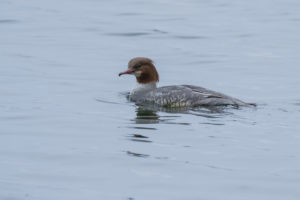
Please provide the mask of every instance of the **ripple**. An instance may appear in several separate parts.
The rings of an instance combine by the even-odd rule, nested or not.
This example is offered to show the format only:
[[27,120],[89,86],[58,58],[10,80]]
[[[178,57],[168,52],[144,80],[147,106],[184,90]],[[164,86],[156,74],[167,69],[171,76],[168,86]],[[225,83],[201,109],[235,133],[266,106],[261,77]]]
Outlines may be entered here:
[[185,125],[186,126],[191,125],[191,123],[183,122],[165,122],[165,124],[169,124],[180,125]]
[[110,104],[114,104],[123,105],[121,103],[110,101],[100,99],[96,99],[96,101],[103,103]]
[[89,28],[85,28],[81,29],[84,31],[91,32],[101,32],[102,30],[102,29],[94,27],[87,27]]
[[190,110],[189,114],[196,116],[205,117],[203,118],[214,119],[221,118],[227,115],[231,115],[232,113],[226,110],[228,108],[221,106],[219,107],[198,107],[191,110]]
[[207,122],[203,122],[205,123],[201,123],[199,124],[211,125],[215,125],[219,126],[226,125],[223,123],[219,123]]
[[289,111],[283,108],[278,108],[279,111],[283,112],[287,112]]
[[146,158],[150,156],[150,155],[145,154],[137,153],[130,151],[126,151],[127,155],[140,158]]
[[138,138],[147,138],[149,137],[138,134],[134,134],[131,136]]
[[136,142],[141,142],[150,143],[153,141],[148,140],[149,137],[139,134],[131,134],[133,135],[129,135],[130,140]]
[[155,159],[162,160],[166,160],[170,159],[166,156],[158,156],[156,157],[155,158]]
[[20,22],[18,20],[10,19],[0,19],[0,24],[12,24]]
[[21,121],[25,120],[29,120],[37,118],[37,117],[32,116],[28,115],[20,115],[16,116],[8,116],[2,117],[1,115],[0,119],[1,121],[4,120],[9,120],[7,121],[16,120],[23,120]]
[[300,22],[300,18],[294,18],[290,19],[290,21],[296,22]]
[[137,129],[148,130],[158,130],[156,128],[146,127],[128,127],[131,128]]
[[126,33],[108,33],[105,35],[113,36],[117,36],[128,37],[132,37],[143,36],[150,35],[150,33],[144,32],[128,32]]
[[141,13],[127,12],[123,13],[120,13],[116,15],[118,16],[135,16],[144,15]]
[[176,35],[171,37],[174,37],[172,38],[181,39],[189,39],[187,40],[192,39],[209,39],[209,37],[203,36],[196,36],[182,35]]
[[218,60],[200,60],[198,61],[188,62],[188,64],[213,64],[221,62]]
[[168,32],[157,29],[152,29],[152,31],[156,33],[167,34]]
[[186,19],[187,18],[179,17],[173,17],[169,18],[163,18],[153,19],[153,21],[185,21]]
[[204,165],[207,167],[214,169],[221,170],[230,171],[234,171],[234,170],[230,168],[220,167],[212,165]]
[[300,100],[298,100],[294,103],[293,104],[293,105],[300,106]]

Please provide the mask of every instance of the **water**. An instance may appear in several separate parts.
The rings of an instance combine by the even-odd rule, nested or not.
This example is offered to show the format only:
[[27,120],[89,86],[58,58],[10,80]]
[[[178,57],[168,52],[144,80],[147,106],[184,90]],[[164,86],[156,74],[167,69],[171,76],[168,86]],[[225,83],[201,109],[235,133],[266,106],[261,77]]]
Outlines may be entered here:
[[[0,199],[8,200],[27,199],[33,200],[72,199],[122,199],[126,200],[175,199],[234,199],[238,200],[267,199],[298,199],[300,194],[300,146],[300,80],[299,76],[300,28],[299,0],[229,1],[210,1],[202,0],[176,1],[166,0],[143,1],[131,0],[125,1],[67,0],[37,1],[0,0],[0,7],[0,149]],[[160,85],[185,84],[194,84],[225,93],[249,102],[258,103],[257,108],[241,108],[178,110],[155,110],[137,106],[126,100],[126,93],[136,85],[132,76],[117,77],[118,73],[126,69],[128,60],[137,56],[145,56],[154,59],[160,74]]]

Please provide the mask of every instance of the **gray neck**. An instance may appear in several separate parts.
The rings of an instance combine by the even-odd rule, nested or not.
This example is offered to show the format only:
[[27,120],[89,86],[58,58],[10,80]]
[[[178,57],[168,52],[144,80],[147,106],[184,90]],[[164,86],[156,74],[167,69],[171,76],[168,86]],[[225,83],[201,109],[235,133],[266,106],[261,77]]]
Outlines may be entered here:
[[134,97],[135,96],[139,96],[144,95],[144,94],[153,90],[157,88],[156,83],[157,82],[150,82],[152,83],[142,84],[138,84],[135,89],[134,89],[130,92],[130,96]]

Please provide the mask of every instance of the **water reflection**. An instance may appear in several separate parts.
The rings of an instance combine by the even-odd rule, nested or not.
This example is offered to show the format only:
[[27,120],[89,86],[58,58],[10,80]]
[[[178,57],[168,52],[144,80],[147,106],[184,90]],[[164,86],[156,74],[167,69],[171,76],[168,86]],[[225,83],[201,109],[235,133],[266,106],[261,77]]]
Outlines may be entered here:
[[[133,121],[137,124],[156,124],[160,123],[167,124],[190,125],[190,123],[180,122],[173,122],[176,118],[180,118],[182,116],[178,115],[173,115],[175,113],[179,114],[182,113],[186,112],[187,110],[182,108],[180,109],[170,109],[149,105],[145,105],[143,106],[138,106],[136,112],[136,117]],[[172,115],[158,115],[157,113],[159,112],[172,113]],[[147,127],[134,127],[137,129],[150,129]]]
[[134,120],[136,124],[154,124],[159,123],[159,118],[160,118],[155,110],[145,109],[141,107],[138,107],[136,111],[136,116],[135,120]]
[[183,107],[173,108],[158,106],[150,103],[148,104],[144,103],[146,104],[139,104],[137,108],[137,114],[142,113],[147,110],[148,111],[154,112],[156,114],[157,112],[174,113],[178,113],[176,114],[183,113],[187,113],[190,109],[191,108]]
[[[210,121],[207,122],[203,122],[203,124],[219,125],[223,125],[225,124],[217,121],[217,120],[224,117],[228,115],[234,114],[228,110],[232,109],[236,109],[238,108],[218,107],[208,107],[186,108],[167,108],[159,107],[152,105],[137,105],[136,112],[136,117],[132,121],[136,124],[167,124],[184,125],[188,126],[192,124],[189,122],[181,122],[177,120],[184,119],[183,115],[192,115],[204,118]],[[137,126],[129,128],[139,129],[150,130],[156,130],[156,128],[150,127]]]

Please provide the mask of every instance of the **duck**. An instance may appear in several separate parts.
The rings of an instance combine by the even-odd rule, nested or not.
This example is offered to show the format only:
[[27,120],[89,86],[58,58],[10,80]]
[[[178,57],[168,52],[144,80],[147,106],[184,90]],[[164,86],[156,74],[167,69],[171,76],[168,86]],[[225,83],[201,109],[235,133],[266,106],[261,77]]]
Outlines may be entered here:
[[138,104],[142,104],[146,103],[169,108],[195,107],[202,106],[226,106],[230,105],[239,107],[240,106],[256,106],[252,103],[247,103],[236,98],[226,95],[222,93],[207,89],[203,87],[191,85],[173,85],[169,86],[157,87],[157,83],[159,82],[159,75],[153,61],[149,58],[143,57],[136,57],[131,59],[128,63],[128,69],[120,73],[119,72],[119,76],[126,75],[134,75],[138,84],[129,94],[129,100],[134,102]]

